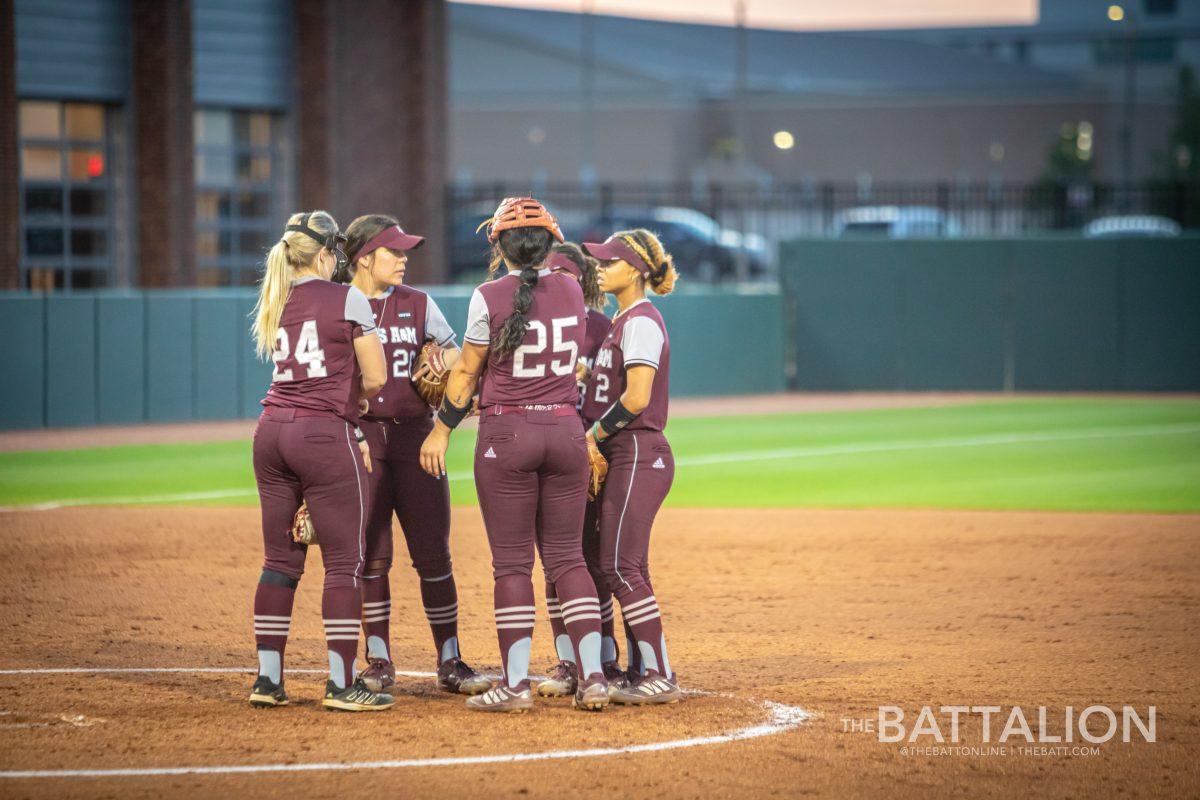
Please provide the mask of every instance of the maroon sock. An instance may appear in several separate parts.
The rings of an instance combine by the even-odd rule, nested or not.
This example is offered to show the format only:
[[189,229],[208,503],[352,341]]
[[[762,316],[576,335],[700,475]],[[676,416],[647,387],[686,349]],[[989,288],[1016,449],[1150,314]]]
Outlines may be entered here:
[[556,654],[560,661],[575,662],[575,652],[565,625],[564,625],[554,582],[547,580],[545,585],[546,593],[546,603]]
[[384,574],[364,576],[362,586],[362,623],[363,634],[366,638],[367,658],[381,658],[390,662],[390,609],[391,605],[390,582],[390,575],[386,571]]
[[618,594],[628,635],[633,640],[642,666],[642,672],[646,674],[655,673],[670,678],[672,674],[666,652],[659,608],[656,599],[648,587],[642,586],[632,591],[628,591]]
[[432,578],[421,577],[420,584],[423,606],[433,637],[439,665],[447,660],[460,657],[458,638],[458,600],[455,580],[452,573],[448,573],[443,576],[436,576]]
[[502,576],[496,579],[494,594],[496,624],[502,663],[503,679],[506,686],[517,691],[522,691],[529,688],[528,672],[535,615],[535,603],[532,582],[528,576],[519,574]]
[[580,679],[602,677],[601,656],[601,616],[594,583],[585,566],[581,564],[556,577],[555,584],[563,623],[568,633],[575,655]]
[[619,652],[614,633],[614,599],[610,589],[598,589],[598,597],[601,616],[601,628],[602,648],[601,657],[602,663],[615,663],[619,657]]
[[326,587],[323,592],[322,607],[330,667],[330,678],[340,690],[352,684],[355,672],[355,659],[361,622],[362,606],[361,589],[356,587]]
[[283,684],[283,659],[290,627],[296,584],[293,579],[278,580],[276,572],[266,576],[278,582],[260,582],[256,589],[254,601],[254,621],[256,648],[259,655],[259,674],[268,676],[275,684]]
[[625,633],[626,643],[626,670],[629,675],[636,678],[642,673],[642,662],[633,631],[629,624],[623,620],[623,628]]

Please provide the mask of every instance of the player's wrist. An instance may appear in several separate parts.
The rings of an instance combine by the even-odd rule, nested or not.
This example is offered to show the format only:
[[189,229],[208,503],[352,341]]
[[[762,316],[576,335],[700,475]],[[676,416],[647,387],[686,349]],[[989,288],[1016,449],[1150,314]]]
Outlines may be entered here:
[[639,415],[627,409],[619,399],[596,423],[596,427],[603,432],[605,439],[622,430],[635,420]]
[[443,398],[441,406],[438,411],[437,419],[445,428],[448,436],[449,431],[457,427],[468,415],[471,409],[472,403],[470,399],[462,406],[455,406],[448,395]]

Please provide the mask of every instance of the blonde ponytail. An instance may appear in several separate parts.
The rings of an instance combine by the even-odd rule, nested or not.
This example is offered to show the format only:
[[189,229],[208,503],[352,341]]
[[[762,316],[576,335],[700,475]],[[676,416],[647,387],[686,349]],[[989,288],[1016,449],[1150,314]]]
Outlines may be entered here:
[[[282,315],[298,270],[310,266],[322,248],[322,244],[300,231],[285,231],[283,237],[271,248],[266,259],[263,278],[260,285],[258,300],[252,314],[254,320],[251,330],[257,355],[264,361],[270,358],[273,351]],[[318,233],[327,233],[337,230],[336,221],[325,211],[313,211],[308,216],[307,226]],[[287,222],[288,226],[300,224],[306,214],[298,213],[292,215]]]

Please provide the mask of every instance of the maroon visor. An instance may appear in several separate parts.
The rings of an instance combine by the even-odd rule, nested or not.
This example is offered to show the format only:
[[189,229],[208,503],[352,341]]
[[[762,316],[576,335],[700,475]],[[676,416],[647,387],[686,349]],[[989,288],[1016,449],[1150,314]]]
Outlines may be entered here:
[[602,261],[623,260],[630,264],[645,277],[649,277],[652,271],[651,266],[631,247],[621,238],[613,236],[608,238],[604,243],[583,243],[582,246],[585,251],[594,257]]
[[356,260],[380,248],[386,248],[401,251],[406,251],[418,248],[424,243],[424,237],[407,234],[398,225],[386,228],[366,243],[354,256]]
[[582,280],[582,273],[578,265],[572,260],[564,254],[555,252],[550,256],[545,265],[551,270],[562,270],[567,272],[574,276],[577,280]]

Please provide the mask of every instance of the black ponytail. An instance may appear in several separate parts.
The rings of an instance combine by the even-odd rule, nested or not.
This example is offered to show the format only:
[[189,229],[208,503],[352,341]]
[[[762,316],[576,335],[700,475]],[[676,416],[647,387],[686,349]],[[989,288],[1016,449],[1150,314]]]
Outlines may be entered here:
[[535,227],[507,229],[501,233],[494,247],[494,261],[498,259],[520,269],[519,277],[520,281],[513,295],[513,312],[505,321],[493,346],[497,358],[502,359],[511,354],[521,345],[528,327],[526,316],[532,304],[534,290],[538,281],[538,271],[550,253],[553,242],[552,234],[546,229]]
[[591,256],[584,253],[580,246],[571,242],[553,245],[553,250],[571,260],[581,272],[580,282],[584,297],[585,304],[588,308],[599,311],[603,310],[607,303],[607,299],[603,291],[599,288],[598,273],[598,260]]

